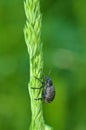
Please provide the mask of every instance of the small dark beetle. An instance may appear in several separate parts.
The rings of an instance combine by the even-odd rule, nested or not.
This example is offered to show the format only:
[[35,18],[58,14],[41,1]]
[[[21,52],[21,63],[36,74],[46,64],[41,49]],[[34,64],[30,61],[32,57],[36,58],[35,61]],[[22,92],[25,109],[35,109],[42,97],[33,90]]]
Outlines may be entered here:
[[39,88],[31,88],[34,89],[43,89],[42,92],[42,97],[41,98],[37,98],[34,100],[42,100],[43,99],[45,103],[49,103],[54,99],[55,95],[55,89],[54,89],[52,80],[48,77],[45,77],[45,80],[43,82],[38,78],[34,77],[37,79],[42,83],[42,86]]

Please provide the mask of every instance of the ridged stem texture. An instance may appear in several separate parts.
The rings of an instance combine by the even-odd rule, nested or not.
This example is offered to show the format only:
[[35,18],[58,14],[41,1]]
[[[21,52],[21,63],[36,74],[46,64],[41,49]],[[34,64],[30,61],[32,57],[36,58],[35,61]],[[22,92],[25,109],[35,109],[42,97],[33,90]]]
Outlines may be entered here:
[[33,88],[37,88],[41,86],[41,82],[34,77],[40,78],[42,77],[43,69],[43,62],[42,47],[42,43],[40,38],[41,36],[41,21],[42,19],[40,11],[40,4],[39,0],[27,0],[24,2],[24,6],[27,20],[26,19],[26,24],[24,30],[25,39],[29,55],[30,61],[30,81],[28,85],[29,94],[30,94],[31,103],[32,119],[31,124],[29,130],[52,130],[51,126],[45,125],[43,115],[42,105],[42,101],[40,100],[34,100],[34,99],[42,96],[42,90],[36,89],[31,89]]

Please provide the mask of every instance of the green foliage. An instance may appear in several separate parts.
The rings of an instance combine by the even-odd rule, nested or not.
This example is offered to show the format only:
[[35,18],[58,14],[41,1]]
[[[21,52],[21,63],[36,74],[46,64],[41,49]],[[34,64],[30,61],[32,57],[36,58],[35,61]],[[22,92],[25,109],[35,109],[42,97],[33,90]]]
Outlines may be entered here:
[[[44,71],[47,76],[50,70],[51,72],[50,77],[52,78],[56,91],[56,95],[55,99],[52,103],[48,104],[43,104],[43,111],[46,123],[47,121],[56,130],[86,130],[86,0],[71,0],[73,1],[65,0],[67,1],[61,0],[41,0],[41,9],[43,17],[42,32],[43,49],[44,67]],[[28,126],[30,125],[31,119],[31,112],[30,101],[27,87],[28,81],[30,77],[29,76],[30,71],[28,65],[29,67],[28,53],[24,38],[23,30],[25,22],[25,15],[23,1],[21,0],[0,0],[0,130],[28,130]],[[37,97],[37,90],[35,90],[36,95]],[[38,81],[36,80],[36,81],[38,85]],[[40,87],[40,82],[39,85]]]

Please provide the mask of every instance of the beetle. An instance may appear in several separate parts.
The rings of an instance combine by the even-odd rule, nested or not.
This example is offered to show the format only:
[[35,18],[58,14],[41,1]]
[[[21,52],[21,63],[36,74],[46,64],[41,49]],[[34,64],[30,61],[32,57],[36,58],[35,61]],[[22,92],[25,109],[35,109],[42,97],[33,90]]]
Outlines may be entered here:
[[41,81],[39,78],[35,77],[37,79],[42,83],[42,86],[39,88],[31,88],[34,89],[42,89],[42,96],[39,98],[35,98],[35,100],[44,100],[45,103],[50,103],[52,100],[53,102],[53,100],[55,97],[55,91],[52,80],[47,76],[46,76],[44,80],[45,81]]

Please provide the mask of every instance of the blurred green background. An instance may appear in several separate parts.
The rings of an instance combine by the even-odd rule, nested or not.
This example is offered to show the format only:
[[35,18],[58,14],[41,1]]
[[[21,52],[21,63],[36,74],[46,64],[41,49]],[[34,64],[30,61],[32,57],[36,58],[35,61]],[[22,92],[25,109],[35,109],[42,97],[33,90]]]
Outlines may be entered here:
[[[86,130],[86,0],[45,0],[41,0],[41,10],[43,18],[42,33],[43,48],[44,58],[44,71],[47,76],[51,70],[50,76],[53,80],[56,91],[56,97],[54,101],[50,104],[44,104],[43,102],[44,115],[46,123],[54,127],[54,130]],[[27,85],[29,80],[29,60],[23,32],[24,27],[26,18],[24,13],[23,0],[0,0],[0,130],[28,130],[30,124],[31,118],[30,102]]]

